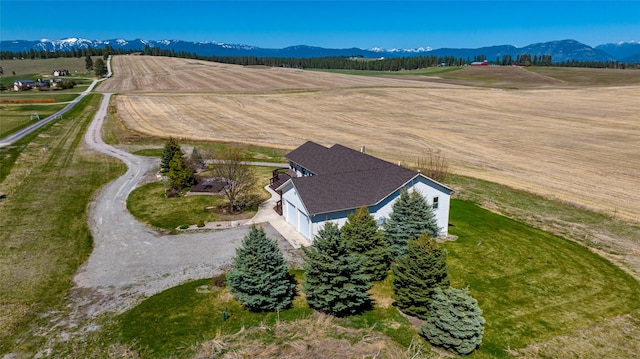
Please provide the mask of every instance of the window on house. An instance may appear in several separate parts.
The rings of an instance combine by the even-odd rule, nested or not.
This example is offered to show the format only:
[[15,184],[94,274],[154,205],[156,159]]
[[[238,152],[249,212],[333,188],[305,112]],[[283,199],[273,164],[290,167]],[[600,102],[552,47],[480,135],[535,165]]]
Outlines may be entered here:
[[439,197],[434,197],[432,203],[432,208],[434,209],[438,209],[439,205]]

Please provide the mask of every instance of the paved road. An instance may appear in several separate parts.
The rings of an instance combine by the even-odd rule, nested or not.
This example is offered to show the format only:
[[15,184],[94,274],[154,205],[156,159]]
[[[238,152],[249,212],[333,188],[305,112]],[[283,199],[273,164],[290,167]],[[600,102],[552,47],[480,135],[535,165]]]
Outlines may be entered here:
[[[133,155],[103,143],[100,132],[106,113],[111,94],[105,94],[100,107],[85,136],[85,142],[93,149],[122,160],[129,168],[124,175],[106,186],[95,196],[89,210],[89,223],[94,240],[94,249],[90,257],[75,276],[75,291],[83,296],[87,306],[84,311],[91,315],[108,311],[121,311],[139,302],[141,298],[154,294],[188,280],[210,277],[230,265],[237,248],[250,227],[243,226],[222,230],[172,235],[162,235],[135,220],[126,209],[126,198],[145,175],[153,171],[160,164],[157,159]],[[293,249],[271,225],[267,223],[262,225],[269,237],[278,240],[287,257],[293,260],[296,256]]]

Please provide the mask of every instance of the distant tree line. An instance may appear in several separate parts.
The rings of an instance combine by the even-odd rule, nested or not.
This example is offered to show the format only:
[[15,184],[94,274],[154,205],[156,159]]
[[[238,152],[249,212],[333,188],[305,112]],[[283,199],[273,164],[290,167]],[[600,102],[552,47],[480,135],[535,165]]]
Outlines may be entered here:
[[482,61],[487,60],[490,64],[507,66],[511,65],[530,66],[584,67],[595,68],[631,68],[640,69],[640,64],[631,64],[615,61],[582,61],[574,60],[558,62],[553,62],[551,55],[541,55],[523,54],[515,56],[511,55],[498,56],[494,61],[481,54],[473,57],[435,56],[418,56],[391,58],[368,59],[360,56],[348,57],[286,58],[247,56],[202,56],[195,53],[170,49],[163,49],[147,46],[143,49],[116,49],[107,45],[100,49],[91,48],[49,51],[43,50],[31,50],[18,52],[0,51],[0,59],[4,60],[17,59],[41,59],[65,57],[71,57],[80,58],[90,56],[103,56],[104,60],[109,55],[117,55],[138,53],[142,55],[174,57],[194,59],[247,66],[259,65],[273,67],[328,69],[376,71],[389,71],[412,70],[438,66],[463,66],[475,61]]

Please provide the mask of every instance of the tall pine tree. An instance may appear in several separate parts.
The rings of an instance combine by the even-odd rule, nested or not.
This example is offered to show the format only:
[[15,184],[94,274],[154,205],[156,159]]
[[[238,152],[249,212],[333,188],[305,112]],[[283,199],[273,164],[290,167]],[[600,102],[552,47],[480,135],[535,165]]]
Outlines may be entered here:
[[184,188],[192,186],[197,182],[192,171],[186,164],[185,161],[181,155],[182,151],[176,151],[172,159],[169,164],[169,170],[166,175],[168,179],[170,187],[176,190],[181,190]]
[[337,225],[329,222],[319,231],[314,240],[313,246],[307,248],[303,247],[305,263],[304,267],[306,280],[302,285],[302,290],[306,295],[309,306],[319,311],[337,316],[349,315],[358,313],[370,306],[371,300],[368,290],[372,287],[370,276],[364,273],[364,257],[350,254],[347,250],[346,244],[341,240],[340,231]]
[[160,172],[164,174],[169,171],[169,165],[171,160],[173,159],[176,152],[180,153],[181,158],[184,154],[181,149],[180,146],[174,138],[170,137],[169,141],[165,145],[163,151],[162,158],[161,156]]
[[437,244],[428,234],[424,233],[416,239],[410,239],[407,244],[407,254],[396,261],[392,267],[393,275],[393,286],[394,292],[393,296],[399,309],[405,313],[424,319],[428,316],[428,307],[432,300],[433,295],[436,288],[448,288],[450,284],[446,264],[446,249],[440,248]]
[[389,244],[389,249],[392,257],[397,258],[406,254],[407,248],[407,240],[410,238],[416,238],[425,232],[436,238],[440,230],[437,224],[437,220],[431,206],[421,194],[414,190],[410,192],[405,189],[403,189],[398,200],[394,203],[392,211],[389,217],[383,223],[384,235]]
[[227,285],[237,301],[247,308],[252,311],[278,311],[290,307],[295,293],[295,281],[289,273],[283,256],[276,242],[268,238],[263,229],[252,226],[250,232],[245,236],[241,247],[237,248],[234,260],[234,267],[226,276]]
[[369,212],[368,207],[364,206],[349,215],[347,221],[341,229],[341,235],[350,253],[364,256],[365,259],[364,266],[365,273],[370,275],[372,281],[379,281],[384,279],[388,273],[388,265],[389,255],[387,243],[374,218]]

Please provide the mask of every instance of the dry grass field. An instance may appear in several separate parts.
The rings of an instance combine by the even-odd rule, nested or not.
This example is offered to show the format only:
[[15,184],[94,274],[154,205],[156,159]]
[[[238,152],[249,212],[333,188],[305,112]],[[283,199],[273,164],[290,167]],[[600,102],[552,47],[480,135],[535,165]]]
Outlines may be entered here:
[[[116,75],[101,86],[99,90],[123,93],[116,98],[118,114],[128,127],[139,132],[162,137],[170,135],[188,139],[233,141],[293,149],[308,139],[327,145],[339,143],[355,148],[365,145],[371,154],[412,165],[426,151],[442,152],[450,161],[454,172],[509,185],[581,205],[635,221],[640,221],[640,129],[637,123],[638,85],[618,86],[571,86],[570,82],[512,67],[503,68],[501,77],[530,84],[536,88],[529,90],[513,90],[444,84],[408,76],[393,78],[369,77],[275,68],[253,68],[173,58],[121,56],[115,58]],[[487,83],[484,79],[493,77],[479,71],[500,71],[500,68],[467,68],[466,83]]]

